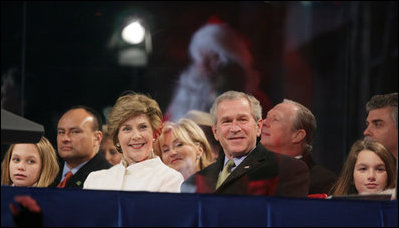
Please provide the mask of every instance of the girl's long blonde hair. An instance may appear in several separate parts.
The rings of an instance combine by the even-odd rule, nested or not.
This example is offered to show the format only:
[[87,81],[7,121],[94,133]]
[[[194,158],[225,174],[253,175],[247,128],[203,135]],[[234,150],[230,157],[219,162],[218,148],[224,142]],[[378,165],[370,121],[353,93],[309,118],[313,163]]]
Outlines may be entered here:
[[[54,148],[47,138],[43,136],[38,143],[34,144],[37,148],[39,152],[40,157],[42,161],[42,167],[41,171],[36,187],[47,187],[53,182],[57,175],[59,171],[59,165],[58,165],[56,152]],[[13,150],[16,144],[11,144],[4,157],[2,163],[1,170],[2,168],[1,179],[1,185],[11,185],[13,184],[10,177],[10,169],[9,171],[10,162]]]

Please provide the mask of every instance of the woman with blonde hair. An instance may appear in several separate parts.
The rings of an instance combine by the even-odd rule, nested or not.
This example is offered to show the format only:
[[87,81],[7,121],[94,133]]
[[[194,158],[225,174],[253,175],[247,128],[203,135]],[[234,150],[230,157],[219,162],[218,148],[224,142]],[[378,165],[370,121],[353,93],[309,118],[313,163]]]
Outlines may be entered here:
[[391,153],[381,144],[377,142],[368,140],[357,140],[352,146],[350,152],[342,169],[342,171],[336,183],[332,188],[332,195],[335,196],[355,194],[375,194],[390,189],[395,188],[396,174],[396,165],[395,159]]
[[160,108],[157,102],[151,98],[145,95],[137,93],[128,93],[118,98],[109,115],[108,130],[118,151],[123,155],[120,163],[108,169],[91,172],[84,183],[84,189],[126,190],[132,191],[171,192],[180,192],[180,186],[184,179],[180,173],[164,164],[159,157],[155,155],[153,148],[161,130],[163,116]]
[[7,185],[29,187],[48,187],[55,179],[59,170],[56,153],[54,148],[50,142],[43,136],[38,143],[34,144],[30,143],[23,143],[11,144],[3,159],[1,169],[2,167],[1,185]]
[[161,157],[163,162],[170,167],[182,173],[184,179],[186,179],[197,171],[201,170],[210,164],[212,160],[212,155],[211,148],[203,131],[195,122],[189,119],[182,118],[176,123],[168,121],[164,123],[163,129],[158,141],[156,149],[157,154]]

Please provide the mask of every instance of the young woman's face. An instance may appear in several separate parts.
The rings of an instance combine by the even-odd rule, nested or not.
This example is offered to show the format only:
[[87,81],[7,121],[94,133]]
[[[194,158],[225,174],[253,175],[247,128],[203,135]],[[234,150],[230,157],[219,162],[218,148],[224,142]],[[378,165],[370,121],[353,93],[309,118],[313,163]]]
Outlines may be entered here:
[[9,165],[10,173],[10,177],[12,181],[14,186],[21,186],[26,187],[33,186],[38,180],[40,176],[42,167],[42,161],[37,147],[33,144],[16,144],[13,149],[10,161],[10,167]]
[[386,188],[388,175],[387,174],[385,164],[377,154],[371,151],[367,150],[362,150],[358,155],[357,161],[356,161],[354,170],[353,175],[355,186],[359,194],[371,194],[376,193],[382,191]]

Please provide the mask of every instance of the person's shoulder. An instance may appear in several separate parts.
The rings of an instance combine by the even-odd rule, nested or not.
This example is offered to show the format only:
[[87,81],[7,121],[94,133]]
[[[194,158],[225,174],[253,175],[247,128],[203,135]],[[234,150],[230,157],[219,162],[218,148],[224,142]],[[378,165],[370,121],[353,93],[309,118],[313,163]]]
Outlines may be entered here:
[[329,169],[321,165],[317,164],[310,169],[311,174],[319,175],[324,177],[326,178],[328,177],[332,179],[337,179],[337,174],[332,171]]
[[159,157],[157,157],[147,160],[147,164],[145,166],[149,169],[154,170],[150,172],[154,172],[158,174],[156,175],[169,176],[181,176],[181,173],[172,168],[171,168],[164,163],[162,161]]
[[245,159],[248,160],[260,160],[258,161],[266,160],[268,161],[273,158],[269,157],[272,156],[272,152],[271,152],[264,147],[261,143],[257,143],[256,147],[251,151],[249,153]]
[[85,181],[85,186],[83,187],[89,187],[98,185],[102,185],[104,182],[104,180],[108,180],[113,179],[120,173],[124,171],[121,171],[121,165],[119,164],[107,169],[103,169],[90,172]]
[[303,161],[287,155],[276,153],[272,152],[277,159],[277,160],[279,163],[281,165],[285,167],[289,166],[291,169],[298,168],[309,170],[309,169],[306,163]]
[[92,165],[102,169],[110,168],[113,166],[99,153],[98,153],[87,163],[91,163],[87,165]]
[[303,169],[308,171],[309,170],[305,162],[302,161],[298,159],[282,154],[274,152],[271,151],[267,149],[260,143],[258,143],[257,147],[251,153],[248,157],[251,157],[251,159],[255,159],[261,162],[262,166],[273,167],[278,167],[282,168],[287,169],[287,167],[291,167],[288,169],[294,170]]
[[95,176],[97,177],[102,176],[106,176],[116,172],[119,170],[119,164],[114,166],[113,166],[109,168],[106,168],[90,172],[89,176]]
[[183,175],[178,171],[174,169],[169,167],[166,165],[161,161],[161,164],[158,165],[156,169],[154,173],[156,173],[155,174],[159,180],[166,181],[170,184],[174,183],[178,183],[180,187],[181,183],[183,183],[184,179]]
[[112,168],[108,169],[103,169],[90,172],[84,182],[83,188],[86,189],[94,189],[103,184],[105,179],[108,179],[111,175],[112,177],[114,172],[113,172]]
[[287,155],[274,152],[270,152],[273,154],[275,154],[273,155],[277,157],[276,158],[283,161],[284,160],[292,162],[296,162],[305,164],[307,164],[299,159],[297,159],[293,157]]
[[162,162],[162,164],[160,164],[160,172],[164,174],[165,175],[170,175],[176,177],[176,176],[178,177],[182,176],[180,172],[168,166]]
[[198,171],[193,174],[189,177],[187,179],[185,182],[195,182],[195,179],[197,175],[199,176],[206,177],[210,175],[215,173],[215,172],[219,173],[219,171],[217,167],[217,162],[214,162],[209,165],[201,170]]
[[178,173],[180,174],[178,171],[172,168],[167,166],[168,165],[163,165],[161,166],[163,170],[162,171],[166,173],[168,173],[172,175],[177,175]]

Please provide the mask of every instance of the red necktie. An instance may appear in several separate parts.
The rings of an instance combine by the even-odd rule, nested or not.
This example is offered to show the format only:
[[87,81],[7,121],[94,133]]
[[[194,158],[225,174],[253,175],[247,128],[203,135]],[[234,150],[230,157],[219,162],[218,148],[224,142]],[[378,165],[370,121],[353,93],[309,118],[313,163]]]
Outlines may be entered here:
[[64,188],[69,179],[73,176],[72,172],[70,170],[66,175],[63,181],[59,183],[57,187],[60,188]]

